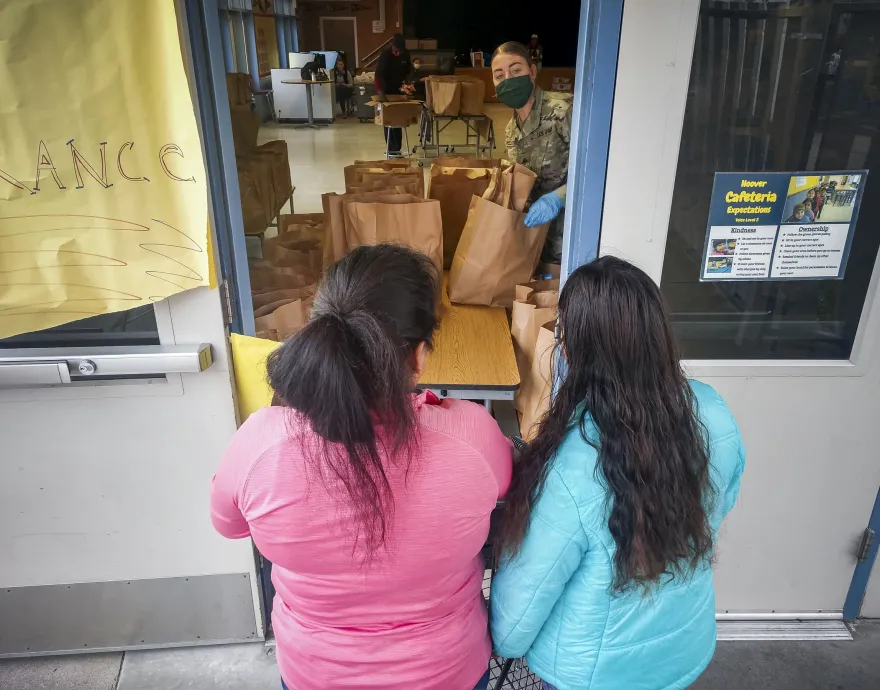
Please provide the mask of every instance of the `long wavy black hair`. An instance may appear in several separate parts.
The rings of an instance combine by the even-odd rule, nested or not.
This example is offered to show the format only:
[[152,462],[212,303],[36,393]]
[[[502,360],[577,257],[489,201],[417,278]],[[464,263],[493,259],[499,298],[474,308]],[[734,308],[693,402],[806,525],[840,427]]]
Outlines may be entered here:
[[411,398],[414,383],[413,354],[422,342],[429,347],[437,324],[436,299],[439,286],[439,273],[428,257],[395,244],[359,247],[328,268],[318,288],[309,323],[271,355],[268,361],[268,380],[280,402],[300,412],[323,442],[317,452],[304,449],[307,460],[323,474],[326,469],[345,487],[347,507],[357,519],[358,532],[354,537],[354,549],[360,545],[367,560],[384,544],[394,513],[394,499],[388,477],[391,461],[406,473],[416,444],[416,420]]
[[660,290],[643,271],[620,259],[605,256],[577,269],[567,280],[559,300],[559,340],[567,371],[558,373],[559,389],[533,440],[517,464],[506,502],[500,543],[502,553],[516,554],[527,532],[531,509],[540,496],[550,463],[566,436],[575,429],[599,452],[596,472],[608,490],[609,530],[615,542],[613,593],[636,587],[647,591],[665,575],[687,577],[701,564],[712,560],[713,534],[707,515],[715,498],[709,475],[708,435],[699,418],[694,395],[680,367],[680,359]]

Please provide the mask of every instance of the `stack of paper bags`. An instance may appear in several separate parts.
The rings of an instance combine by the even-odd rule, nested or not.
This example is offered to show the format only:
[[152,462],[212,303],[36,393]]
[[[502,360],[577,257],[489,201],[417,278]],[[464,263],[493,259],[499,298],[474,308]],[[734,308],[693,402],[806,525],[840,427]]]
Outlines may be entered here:
[[256,333],[257,337],[270,340],[283,340],[297,333],[306,323],[322,268],[322,250],[321,245],[323,234],[322,214],[293,214],[279,216],[279,235],[263,242],[263,259],[249,263]]
[[245,235],[262,234],[277,215],[292,193],[292,185],[286,141],[271,141],[256,148],[244,155],[237,155],[236,160],[244,225]]
[[535,181],[535,174],[520,164],[506,163],[493,175],[487,190],[480,196],[472,196],[469,205],[468,215],[452,260],[449,281],[449,299],[454,302],[477,305],[511,307],[514,300],[516,285],[531,280],[545,242],[549,223],[533,228],[526,227],[524,209]]
[[227,93],[229,105],[233,140],[236,156],[246,155],[256,147],[260,121],[253,107],[249,73],[226,73]]
[[441,215],[439,202],[395,191],[381,191],[358,194],[326,194],[321,197],[325,211],[325,227],[323,261],[324,267],[340,259],[351,250],[358,246],[382,243],[396,243],[406,245],[429,256],[441,270],[443,262],[443,236]]
[[448,75],[446,76],[430,76],[425,79],[426,95],[426,105],[435,115],[444,116],[480,116],[484,114],[485,84],[481,78],[461,75]]
[[[553,346],[553,325],[556,321],[559,292],[559,280],[539,280],[516,286],[516,296],[511,309],[511,332],[521,383],[515,397],[515,406],[521,418],[521,435],[528,440],[533,436],[536,424],[548,409],[551,390],[551,361],[545,351]],[[550,323],[549,330],[543,327]]]
[[392,189],[402,189],[406,193],[421,197],[425,197],[424,172],[410,161],[406,161],[406,165],[387,165],[388,162],[376,162],[358,163],[344,167],[346,193],[359,193]]

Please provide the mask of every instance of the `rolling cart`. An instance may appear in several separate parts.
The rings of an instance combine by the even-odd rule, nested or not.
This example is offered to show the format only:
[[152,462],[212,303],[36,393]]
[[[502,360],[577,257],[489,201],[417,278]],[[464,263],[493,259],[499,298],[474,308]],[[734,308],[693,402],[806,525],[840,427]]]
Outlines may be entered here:
[[[441,155],[441,153],[455,153],[457,148],[459,153],[473,153],[473,155],[491,157],[495,144],[494,124],[491,118],[486,115],[463,115],[455,116],[435,115],[426,106],[422,111],[419,127],[419,145],[413,149],[413,154],[420,146],[426,158]],[[466,137],[464,141],[441,143],[441,134],[454,122],[461,122],[465,125]]]

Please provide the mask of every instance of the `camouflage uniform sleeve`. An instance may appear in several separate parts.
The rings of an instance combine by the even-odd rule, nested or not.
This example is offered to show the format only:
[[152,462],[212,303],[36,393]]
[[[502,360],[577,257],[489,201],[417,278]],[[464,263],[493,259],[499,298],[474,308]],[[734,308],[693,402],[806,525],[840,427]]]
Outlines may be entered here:
[[515,129],[514,117],[512,117],[505,128],[505,141],[507,153],[507,161],[516,162],[517,151],[516,140],[514,135]]

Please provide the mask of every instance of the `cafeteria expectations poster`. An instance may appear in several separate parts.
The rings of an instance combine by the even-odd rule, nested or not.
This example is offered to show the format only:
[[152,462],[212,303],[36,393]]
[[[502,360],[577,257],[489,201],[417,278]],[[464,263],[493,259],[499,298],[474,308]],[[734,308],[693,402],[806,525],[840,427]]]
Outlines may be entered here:
[[209,282],[207,243],[207,182],[198,130],[183,64],[174,0],[2,0],[0,10],[0,338],[43,329],[100,314],[131,309]]
[[853,171],[757,173],[716,173],[713,188],[701,270],[701,281],[843,279],[868,170]]

